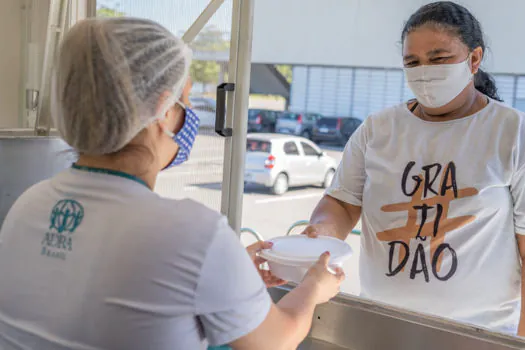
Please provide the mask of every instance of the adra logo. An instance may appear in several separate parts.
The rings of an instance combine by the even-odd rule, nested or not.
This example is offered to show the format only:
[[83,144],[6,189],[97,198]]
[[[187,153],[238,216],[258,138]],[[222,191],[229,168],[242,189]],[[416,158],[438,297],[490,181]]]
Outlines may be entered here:
[[66,259],[66,253],[73,250],[73,241],[72,236],[81,223],[84,217],[84,208],[78,201],[68,199],[58,201],[51,211],[49,231],[45,235],[42,241],[42,246],[41,255],[58,258],[64,260]]

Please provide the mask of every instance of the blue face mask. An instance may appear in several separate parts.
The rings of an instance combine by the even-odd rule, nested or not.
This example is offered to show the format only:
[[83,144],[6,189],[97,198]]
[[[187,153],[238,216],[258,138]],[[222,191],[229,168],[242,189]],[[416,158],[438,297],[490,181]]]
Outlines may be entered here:
[[200,122],[200,120],[196,114],[192,110],[181,103],[177,102],[185,111],[185,119],[184,124],[180,131],[176,134],[170,131],[164,130],[165,133],[173,139],[173,141],[179,145],[179,149],[177,154],[173,160],[164,168],[164,170],[181,164],[188,160],[190,154],[197,135]]

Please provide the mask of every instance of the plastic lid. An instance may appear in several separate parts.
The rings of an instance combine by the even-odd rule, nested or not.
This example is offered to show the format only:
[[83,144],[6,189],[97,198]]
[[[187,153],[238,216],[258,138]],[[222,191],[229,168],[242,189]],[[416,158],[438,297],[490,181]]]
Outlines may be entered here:
[[270,240],[273,244],[272,249],[264,250],[261,255],[264,259],[291,265],[303,263],[311,263],[317,261],[324,252],[329,251],[331,255],[330,259],[331,263],[339,263],[349,258],[352,254],[352,248],[345,242],[335,238],[321,236],[317,238],[310,238],[304,235],[278,237]]

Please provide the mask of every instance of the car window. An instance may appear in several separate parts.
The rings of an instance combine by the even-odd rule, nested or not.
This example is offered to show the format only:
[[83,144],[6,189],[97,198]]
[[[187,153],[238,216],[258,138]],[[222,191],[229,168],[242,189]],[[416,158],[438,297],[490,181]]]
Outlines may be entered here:
[[202,110],[209,111],[215,111],[216,107],[216,103],[213,99],[209,99],[199,98],[190,97],[190,102],[192,109]]
[[261,111],[259,110],[251,109],[250,111],[249,109],[248,116],[249,120],[254,120],[259,116],[261,116]]
[[297,146],[295,142],[291,141],[290,142],[286,142],[284,145],[284,150],[285,154],[290,155],[299,155],[299,151]]
[[322,127],[334,128],[337,127],[338,121],[338,119],[336,118],[320,118],[318,121],[318,125],[319,125]]
[[309,117],[309,121],[311,122],[315,122],[321,118],[320,115],[316,114],[310,114]]
[[319,152],[313,148],[313,147],[306,143],[302,142],[301,143],[301,144],[303,148],[304,154],[307,156],[318,156]]
[[283,113],[280,118],[280,119],[287,120],[298,120],[299,116],[298,114],[294,113]]
[[215,112],[215,106],[207,101],[203,100],[197,100],[191,101],[190,99],[191,107],[193,110],[211,112]]
[[271,143],[266,141],[254,140],[247,139],[247,152],[256,152],[271,153]]
[[192,104],[192,109],[198,111],[212,111],[212,109],[209,105],[198,103],[194,103],[196,104]]

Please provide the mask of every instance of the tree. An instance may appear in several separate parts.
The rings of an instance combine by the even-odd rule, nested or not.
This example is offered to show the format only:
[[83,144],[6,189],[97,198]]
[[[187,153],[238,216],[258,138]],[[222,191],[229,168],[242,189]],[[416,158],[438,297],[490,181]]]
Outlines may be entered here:
[[288,82],[288,83],[292,83],[293,74],[293,70],[291,65],[275,65],[276,69],[285,77]]
[[125,15],[125,13],[105,6],[102,6],[97,9],[97,17],[121,17]]
[[[215,26],[211,26],[204,29],[195,39],[191,45],[194,51],[207,52],[220,52],[229,50],[229,40],[226,39],[224,33],[218,30]],[[190,69],[191,75],[194,81],[206,84],[217,83],[220,72],[220,67],[218,63],[214,61],[202,61],[194,60]]]
[[198,82],[205,84],[217,83],[220,72],[220,66],[216,62],[210,61],[206,61],[194,60],[190,68],[190,73],[193,81]]
[[195,39],[191,45],[194,50],[200,51],[213,52],[217,52],[224,51],[229,49],[229,40],[225,39],[223,31],[222,32],[214,26],[209,26],[202,30],[199,34]]

